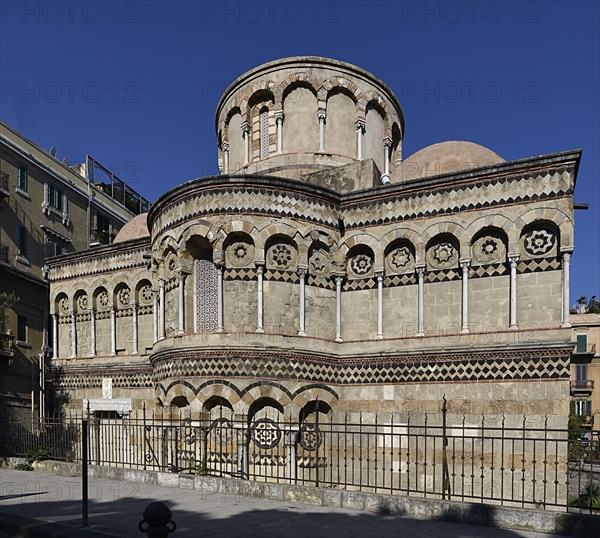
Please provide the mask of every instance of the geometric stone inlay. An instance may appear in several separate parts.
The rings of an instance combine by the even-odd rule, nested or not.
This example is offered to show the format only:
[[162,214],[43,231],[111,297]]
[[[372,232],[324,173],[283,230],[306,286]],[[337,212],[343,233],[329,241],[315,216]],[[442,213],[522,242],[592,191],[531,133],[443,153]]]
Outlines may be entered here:
[[550,252],[554,247],[556,243],[556,238],[554,234],[545,229],[535,229],[527,233],[524,238],[524,248],[527,253],[533,256],[542,256]]
[[277,446],[281,438],[281,431],[278,425],[274,420],[267,418],[262,418],[254,421],[251,426],[252,439],[259,448],[270,449]]
[[367,254],[362,253],[354,255],[350,260],[349,263],[349,268],[352,274],[358,277],[362,277],[368,274],[371,270],[373,266],[373,258]]
[[216,332],[218,321],[217,302],[217,271],[213,262],[206,259],[195,259],[196,326],[196,332]]

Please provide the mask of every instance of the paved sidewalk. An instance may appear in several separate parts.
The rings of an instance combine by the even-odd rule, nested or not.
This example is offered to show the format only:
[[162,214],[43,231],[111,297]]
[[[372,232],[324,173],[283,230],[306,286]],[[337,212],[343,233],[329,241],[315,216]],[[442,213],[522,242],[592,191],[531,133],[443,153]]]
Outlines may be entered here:
[[[412,519],[399,516],[380,515],[314,505],[249,498],[117,481],[90,479],[90,528],[127,538],[146,537],[137,528],[144,508],[151,502],[157,500],[165,502],[171,509],[178,529],[171,536],[178,538],[226,537],[231,538],[317,538],[378,537],[411,538],[465,538],[469,537],[506,538],[514,537],[549,538],[556,535],[499,529],[473,525]],[[0,469],[0,511],[64,524],[76,527],[80,525],[81,490],[80,479],[39,472],[29,472]]]

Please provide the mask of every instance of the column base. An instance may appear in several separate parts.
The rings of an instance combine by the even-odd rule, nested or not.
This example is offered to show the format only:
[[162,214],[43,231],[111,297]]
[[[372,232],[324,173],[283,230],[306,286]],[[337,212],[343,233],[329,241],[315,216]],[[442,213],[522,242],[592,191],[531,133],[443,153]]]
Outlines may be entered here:
[[518,326],[515,324],[516,325],[511,325],[509,326],[509,330],[513,331],[518,330]]
[[297,335],[302,337],[306,337],[307,335],[308,334],[304,331],[299,331]]
[[264,329],[262,328],[257,328],[255,332],[258,333],[264,333]]
[[563,328],[571,328],[572,326],[573,325],[569,322],[563,322],[565,323],[561,323],[560,327]]
[[419,337],[424,337],[425,335],[425,333],[423,332],[418,332],[416,336]]
[[216,332],[218,333],[222,333],[224,332],[224,328],[222,327],[219,328],[218,327]]
[[383,334],[377,334],[377,339],[381,339],[385,338],[383,336]]
[[336,337],[335,340],[335,342],[339,342],[337,343],[343,342],[343,339],[340,337]]
[[461,329],[461,334],[468,334],[470,332],[468,328],[464,327],[462,328]]
[[180,330],[180,332],[179,330],[176,334],[176,336],[182,336],[186,334],[185,331]]

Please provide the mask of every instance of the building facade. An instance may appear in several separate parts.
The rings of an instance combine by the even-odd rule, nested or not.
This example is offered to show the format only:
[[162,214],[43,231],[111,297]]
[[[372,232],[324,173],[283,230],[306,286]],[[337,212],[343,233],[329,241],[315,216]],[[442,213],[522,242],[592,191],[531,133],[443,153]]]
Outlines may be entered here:
[[49,318],[47,269],[46,260],[52,256],[85,250],[94,245],[110,242],[119,229],[136,214],[136,207],[128,207],[114,196],[106,183],[91,181],[89,171],[97,168],[84,165],[69,166],[27,139],[7,124],[0,122],[0,292],[5,297],[14,293],[13,300],[2,307],[0,333],[0,408],[11,411],[43,411],[45,379],[45,361],[49,358],[48,349],[53,346],[52,334],[47,331]]
[[445,395],[451,417],[484,416],[521,425],[523,418],[565,428],[569,412],[569,368],[572,346],[569,313],[569,264],[573,246],[573,194],[581,151],[570,151],[507,162],[491,150],[470,142],[449,141],[429,146],[406,158],[401,154],[405,127],[400,103],[385,83],[358,67],[325,58],[300,57],[265,64],[241,76],[225,92],[218,105],[215,122],[221,175],[192,180],[165,193],[146,214],[125,225],[110,246],[58,256],[50,261],[50,311],[58,338],[52,359],[54,388],[64,408],[127,414],[143,406],[157,411],[177,407],[202,415],[217,406],[239,416],[306,417],[317,411],[354,420],[401,412],[438,413]]
[[572,358],[571,371],[571,389],[572,411],[579,419],[586,428],[597,429],[600,417],[600,313],[578,313],[571,316],[573,339],[576,343]]

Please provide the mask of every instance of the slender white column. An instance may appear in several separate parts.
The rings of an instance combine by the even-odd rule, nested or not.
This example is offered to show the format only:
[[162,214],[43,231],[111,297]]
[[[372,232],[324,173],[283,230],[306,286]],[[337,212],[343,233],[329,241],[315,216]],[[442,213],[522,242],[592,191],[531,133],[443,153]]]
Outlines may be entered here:
[[185,334],[185,277],[187,276],[182,271],[179,275],[179,301],[178,310],[179,322],[178,335],[182,335]]
[[298,270],[300,288],[299,303],[299,329],[298,336],[306,336],[305,327],[305,281],[307,270],[305,267],[299,267]]
[[229,174],[229,144],[225,142],[222,144],[223,158],[223,173],[225,174]]
[[417,267],[418,283],[418,329],[417,336],[425,336],[424,329],[424,276],[425,268],[426,267],[422,266]]
[[158,336],[159,340],[164,339],[166,335],[165,328],[165,281],[163,278],[159,278],[159,329]]
[[77,344],[76,323],[76,313],[73,311],[71,311],[71,358],[75,358],[77,355]]
[[387,137],[386,137],[383,142],[384,146],[384,175],[389,175],[390,169],[389,171],[390,159],[390,151],[392,143],[391,139]]
[[223,266],[217,266],[217,332],[224,332],[223,311]]
[[159,338],[158,337],[159,314],[158,295],[154,290],[153,299],[153,343],[157,342]]
[[283,150],[282,145],[282,131],[283,115],[283,111],[280,110],[275,112],[276,123],[277,139],[277,153],[281,155]]
[[509,329],[514,330],[518,330],[517,319],[517,270],[518,256],[509,256],[510,268],[510,312]]
[[466,260],[459,263],[462,269],[462,320],[461,333],[469,333],[468,314],[468,273],[470,262]]
[[263,310],[263,275],[264,267],[260,264],[257,268],[257,278],[258,282],[257,291],[258,298],[257,319],[257,326],[256,333],[264,333]]
[[92,357],[96,357],[96,310],[92,308],[90,312],[90,320],[91,328],[90,326],[91,338],[90,353]]
[[570,307],[570,262],[571,252],[563,252],[562,257],[563,280],[562,283],[562,322],[561,326],[566,328],[571,327],[569,307]]
[[376,271],[375,275],[377,279],[378,291],[378,298],[377,321],[377,338],[383,338],[383,289],[384,271]]
[[242,130],[242,134],[244,141],[244,166],[247,166],[249,163],[249,159],[250,131],[249,127],[248,122],[244,121],[241,126]]
[[110,311],[111,321],[111,356],[116,355],[116,310],[114,306],[112,306]]
[[360,119],[355,122],[357,135],[357,159],[362,161],[362,139],[365,128],[365,120]]
[[135,302],[133,302],[132,307],[132,325],[133,331],[132,340],[133,338],[132,347],[133,345],[132,354],[138,354],[138,339],[139,341],[138,334],[138,304]]
[[324,126],[325,122],[326,114],[324,111],[319,111],[318,113],[319,131],[319,152],[324,152]]
[[341,297],[342,277],[335,277],[336,289],[336,333],[335,342],[342,342],[341,333]]
[[59,331],[58,314],[52,314],[53,322],[53,354],[52,359],[58,359],[58,347],[59,335]]

